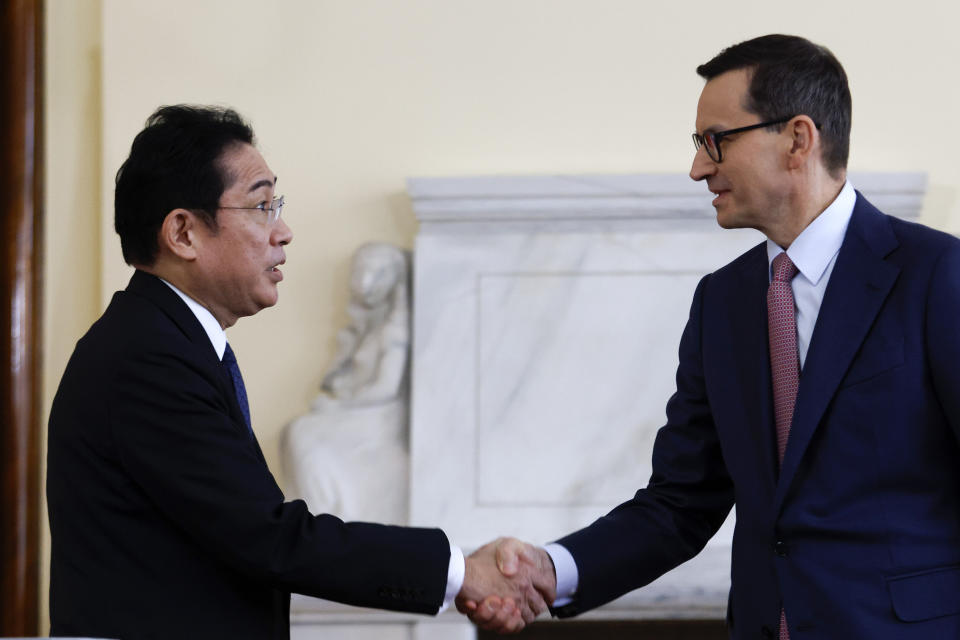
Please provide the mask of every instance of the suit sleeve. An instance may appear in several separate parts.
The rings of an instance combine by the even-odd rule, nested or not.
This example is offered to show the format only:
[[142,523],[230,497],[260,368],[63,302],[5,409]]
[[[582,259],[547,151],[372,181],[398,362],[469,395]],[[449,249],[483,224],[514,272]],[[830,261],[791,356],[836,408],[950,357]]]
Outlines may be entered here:
[[441,530],[395,527],[365,523],[346,523],[331,515],[311,515],[303,501],[286,502],[245,428],[232,420],[220,369],[203,360],[190,349],[176,350],[141,345],[132,350],[110,382],[109,419],[117,454],[131,478],[169,521],[202,549],[249,578],[283,589],[356,605],[433,614],[443,602],[450,552],[446,537]]
[[952,242],[935,265],[927,298],[927,343],[926,347],[931,365],[931,372],[935,392],[956,437],[960,441],[960,348],[960,274],[960,243]]
[[658,431],[653,450],[653,472],[647,487],[638,491],[635,496],[589,526],[557,541],[573,554],[579,574],[578,592],[573,602],[554,611],[561,617],[568,617],[598,606],[644,585],[697,554],[721,526],[733,504],[733,486],[723,461],[708,401],[704,382],[701,343],[702,302],[708,275],[698,285],[680,344],[676,391],[667,404],[667,424]]

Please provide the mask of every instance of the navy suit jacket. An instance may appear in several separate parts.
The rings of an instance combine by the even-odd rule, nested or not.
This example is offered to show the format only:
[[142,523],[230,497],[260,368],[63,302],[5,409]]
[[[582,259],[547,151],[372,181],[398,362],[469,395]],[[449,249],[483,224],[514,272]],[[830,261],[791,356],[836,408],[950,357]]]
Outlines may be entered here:
[[139,271],[77,345],[61,381],[50,415],[47,490],[52,540],[50,603],[52,634],[121,638],[289,638],[289,595],[292,591],[357,605],[433,614],[443,602],[449,561],[449,544],[442,531],[344,522],[331,515],[311,515],[303,501],[286,502],[247,428],[228,377],[199,321],[179,297],[157,278]]
[[667,405],[667,423],[658,433],[653,452],[653,473],[648,487],[595,523],[559,541],[572,552],[580,574],[576,601],[556,611],[561,617],[592,608],[645,584],[698,553],[736,505],[728,621],[732,638],[773,637],[783,605],[793,640],[812,638],[930,639],[960,637],[960,271],[960,241],[946,234],[884,215],[859,195],[823,300],[801,376],[792,427],[781,470],[777,464],[766,318],[768,263],[763,243],[700,281],[680,344],[676,391]]

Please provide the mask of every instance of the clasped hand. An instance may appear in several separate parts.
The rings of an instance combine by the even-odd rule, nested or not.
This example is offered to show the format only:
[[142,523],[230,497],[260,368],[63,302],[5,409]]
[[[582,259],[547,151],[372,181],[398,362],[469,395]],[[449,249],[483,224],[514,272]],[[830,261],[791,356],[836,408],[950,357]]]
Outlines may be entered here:
[[552,603],[556,596],[556,577],[553,563],[545,550],[512,538],[501,538],[480,548],[465,559],[465,574],[463,586],[456,599],[457,608],[481,628],[502,633],[515,633],[530,623]]

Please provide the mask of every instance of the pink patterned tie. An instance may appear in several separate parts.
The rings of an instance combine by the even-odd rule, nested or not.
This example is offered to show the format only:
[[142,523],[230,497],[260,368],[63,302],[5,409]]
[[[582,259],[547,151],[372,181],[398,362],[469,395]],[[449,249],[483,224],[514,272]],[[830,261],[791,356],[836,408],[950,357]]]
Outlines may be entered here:
[[[784,251],[772,261],[773,276],[769,286],[767,299],[768,313],[768,330],[778,454],[778,461],[782,463],[790,430],[799,382],[799,363],[795,309],[791,280],[799,271]],[[784,610],[781,609],[779,640],[790,640]]]
[[785,252],[778,255],[773,261],[773,277],[769,286],[767,299],[768,313],[768,329],[775,418],[779,461],[782,462],[789,434],[799,382],[799,361],[797,343],[797,331],[794,299],[790,282],[797,273],[797,269]]

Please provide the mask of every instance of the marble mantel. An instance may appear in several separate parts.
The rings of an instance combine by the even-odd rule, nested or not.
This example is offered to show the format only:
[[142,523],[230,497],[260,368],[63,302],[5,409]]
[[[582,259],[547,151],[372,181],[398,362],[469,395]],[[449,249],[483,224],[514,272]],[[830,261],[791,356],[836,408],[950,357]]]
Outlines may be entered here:
[[[673,389],[679,339],[698,279],[763,240],[754,230],[724,231],[717,226],[706,186],[677,173],[634,175],[493,176],[408,179],[408,190],[420,226],[414,257],[410,441],[410,524],[442,527],[454,543],[469,551],[500,535],[512,535],[541,544],[587,524],[647,484],[653,436],[664,421],[664,406]],[[698,557],[642,589],[584,616],[595,619],[679,618],[722,618],[726,603],[733,515]],[[473,638],[473,631],[450,612],[432,620],[369,612],[295,596],[292,609],[294,637],[308,638],[316,624],[372,624],[395,630],[398,638]],[[850,182],[884,212],[907,218],[918,217],[927,184],[922,173],[851,173]]]
[[[420,225],[415,255],[411,441],[412,469],[411,524],[440,524],[460,545],[475,547],[502,533],[542,542],[588,523],[645,484],[650,474],[650,448],[674,385],[678,343],[697,281],[762,239],[754,230],[724,231],[717,226],[706,188],[683,175],[617,175],[437,178],[412,178],[407,185]],[[915,174],[852,174],[851,181],[881,209],[904,218],[919,215],[926,176]],[[728,526],[712,544],[729,545]]]

